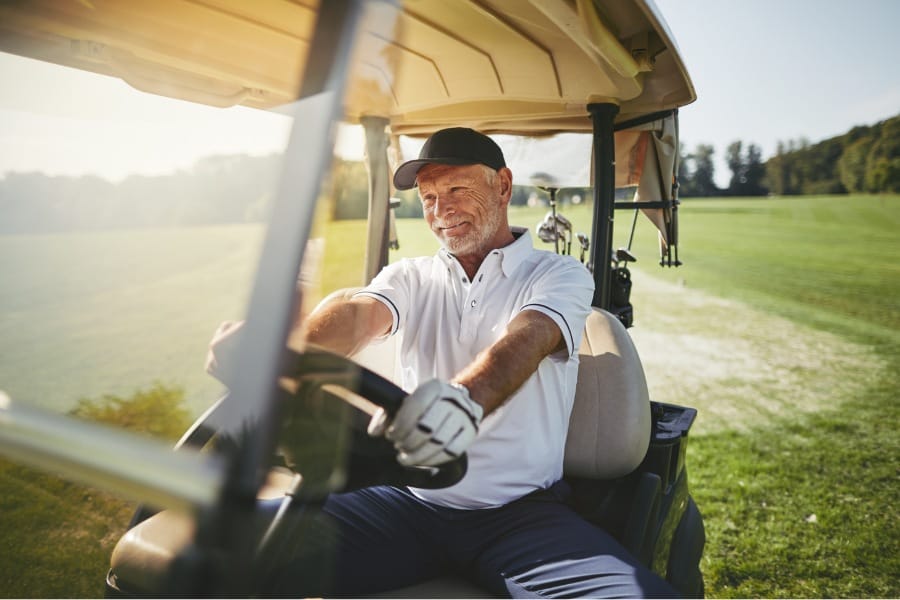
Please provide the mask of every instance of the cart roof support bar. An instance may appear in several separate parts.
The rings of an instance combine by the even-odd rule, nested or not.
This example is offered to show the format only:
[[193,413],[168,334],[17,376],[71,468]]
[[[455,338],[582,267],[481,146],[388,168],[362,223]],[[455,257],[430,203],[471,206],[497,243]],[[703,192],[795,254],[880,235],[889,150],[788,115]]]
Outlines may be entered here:
[[615,159],[614,120],[620,108],[615,104],[609,103],[599,103],[586,106],[591,116],[593,127],[593,137],[592,168],[594,183],[593,191],[594,207],[591,258],[595,288],[592,306],[603,309],[609,309],[610,303],[609,277],[611,266],[611,252],[613,240],[615,181]]
[[366,150],[366,163],[368,175],[369,204],[368,209],[368,225],[364,281],[367,285],[388,262],[389,252],[390,170],[387,153],[389,142],[387,131],[388,119],[381,117],[367,116],[359,119],[365,130]]

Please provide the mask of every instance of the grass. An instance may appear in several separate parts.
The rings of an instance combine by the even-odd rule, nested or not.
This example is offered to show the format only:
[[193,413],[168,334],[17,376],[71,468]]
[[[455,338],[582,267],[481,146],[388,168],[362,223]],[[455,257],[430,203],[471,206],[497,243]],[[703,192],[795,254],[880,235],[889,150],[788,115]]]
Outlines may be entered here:
[[707,532],[707,545],[701,567],[710,597],[897,597],[900,549],[896,495],[898,473],[896,428],[898,413],[895,401],[873,406],[878,396],[849,401],[836,410],[775,421],[767,427],[747,432],[726,432],[694,438],[688,458],[694,496],[704,516]]
[[[900,442],[897,437],[900,360],[900,247],[894,233],[900,220],[900,197],[847,196],[762,199],[687,200],[681,206],[681,269],[657,269],[655,231],[640,218],[633,248],[639,259],[634,269],[635,340],[641,350],[654,398],[697,407],[701,411],[688,448],[692,492],[706,521],[707,545],[702,565],[710,597],[897,597],[900,552],[896,492],[900,471]],[[131,392],[159,380],[184,389],[192,412],[213,399],[216,387],[201,371],[206,342],[220,320],[240,317],[259,242],[260,228],[241,226],[148,231],[0,237],[0,340],[0,387],[16,398],[68,411],[79,397]],[[0,584],[6,597],[98,597],[112,545],[127,521],[132,508],[113,497],[0,462]],[[362,254],[346,240],[362,239],[363,222],[332,223],[325,235],[342,243],[329,246],[322,278],[325,287],[360,284]],[[432,253],[436,245],[420,221],[399,221],[400,256]],[[578,231],[590,233],[588,207],[564,207]],[[514,209],[513,222],[532,227],[547,209]],[[626,245],[631,216],[620,211],[616,220],[616,245]]]
[[[114,545],[124,533],[134,509],[132,504],[112,495],[67,481],[51,474],[42,473],[5,461],[0,461],[0,547],[3,559],[0,563],[0,587],[10,597],[100,597],[103,592],[103,578]],[[121,427],[142,434],[172,441],[177,440],[191,422],[183,403],[183,391],[156,385],[127,397],[108,395],[99,400],[80,402],[71,412],[77,416]]]
[[900,514],[895,497],[900,471],[900,441],[896,434],[900,413],[896,398],[900,385],[900,249],[895,232],[900,221],[900,196],[850,196],[685,202],[682,208],[684,273],[665,273],[671,282],[683,276],[692,286],[751,305],[757,310],[833,336],[838,349],[815,347],[806,370],[817,374],[804,383],[814,385],[829,370],[839,369],[856,347],[866,347],[873,353],[823,392],[818,411],[800,414],[790,410],[746,431],[725,431],[695,437],[689,450],[694,495],[706,518],[708,543],[703,565],[709,595],[719,597],[896,597],[900,592]]
[[0,595],[9,598],[97,598],[103,595],[103,583],[113,545],[122,534],[134,510],[133,506],[111,495],[68,482],[63,479],[0,461],[0,509],[0,590]]
[[682,209],[684,249],[691,273],[687,276],[698,286],[718,294],[761,305],[803,323],[866,341],[883,342],[900,340],[900,248],[896,234],[900,221],[900,200],[895,196],[836,196],[733,200],[734,208],[742,212],[732,215],[722,212],[722,204],[700,201],[686,202]]
[[124,394],[161,380],[185,388],[191,409],[198,413],[219,390],[219,385],[202,370],[208,341],[221,320],[241,318],[258,252],[262,229],[258,226],[215,226],[186,228],[41,235],[0,236],[0,340],[0,385],[14,400],[61,411],[70,409],[80,397],[96,397],[107,393]]

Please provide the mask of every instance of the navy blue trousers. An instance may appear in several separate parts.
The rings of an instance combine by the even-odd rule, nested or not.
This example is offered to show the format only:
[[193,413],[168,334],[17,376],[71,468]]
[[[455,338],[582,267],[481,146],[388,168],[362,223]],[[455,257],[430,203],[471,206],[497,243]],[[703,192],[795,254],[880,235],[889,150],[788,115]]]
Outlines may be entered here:
[[[610,535],[585,521],[565,503],[570,488],[562,480],[547,490],[538,491],[502,507],[492,509],[464,510],[440,507],[418,499],[404,488],[381,486],[330,496],[321,511],[310,517],[291,538],[297,542],[279,555],[279,563],[269,577],[267,593],[274,595],[312,596],[356,596],[400,588],[448,573],[460,574],[493,595],[504,597],[674,597],[678,594],[658,576],[641,565]],[[278,503],[269,503],[271,511]]]

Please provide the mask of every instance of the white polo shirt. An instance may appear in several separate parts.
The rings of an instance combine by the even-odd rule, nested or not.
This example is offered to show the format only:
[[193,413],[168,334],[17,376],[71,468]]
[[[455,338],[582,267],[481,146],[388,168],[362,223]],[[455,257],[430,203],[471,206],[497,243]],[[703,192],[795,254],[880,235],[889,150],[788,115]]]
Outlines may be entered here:
[[442,248],[435,256],[401,260],[384,268],[368,287],[358,293],[382,301],[394,315],[391,335],[399,335],[400,386],[409,392],[430,379],[450,380],[500,337],[508,323],[522,310],[536,310],[550,317],[559,327],[568,349],[543,360],[534,374],[504,404],[483,419],[477,439],[468,447],[468,474],[453,487],[435,490],[413,488],[412,493],[432,503],[455,508],[488,508],[502,505],[538,489],[546,488],[562,476],[564,448],[577,377],[578,349],[593,294],[593,280],[586,268],[575,259],[534,248],[527,229],[512,228],[517,239],[509,245],[489,253],[471,282],[454,256]]

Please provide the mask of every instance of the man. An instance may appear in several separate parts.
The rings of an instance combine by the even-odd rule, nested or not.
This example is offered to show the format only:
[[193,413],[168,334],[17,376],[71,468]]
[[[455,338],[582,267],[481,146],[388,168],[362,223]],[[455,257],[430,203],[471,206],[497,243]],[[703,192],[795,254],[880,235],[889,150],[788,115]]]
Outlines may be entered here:
[[[402,260],[385,268],[368,286],[349,299],[330,303],[307,321],[307,341],[347,356],[385,336],[400,335],[401,387],[411,391],[391,424],[377,414],[370,425],[370,434],[385,436],[395,444],[402,465],[438,465],[467,452],[469,469],[462,481],[448,488],[432,490],[383,486],[330,496],[323,509],[328,521],[299,540],[296,557],[286,556],[271,589],[277,593],[357,595],[399,588],[447,572],[458,572],[499,596],[671,596],[675,593],[655,575],[639,565],[611,536],[585,522],[564,503],[569,489],[561,480],[565,440],[577,376],[578,350],[593,291],[592,277],[576,259],[534,249],[527,231],[509,226],[507,215],[513,180],[500,148],[489,138],[466,127],[435,132],[426,142],[418,159],[400,165],[393,178],[396,189],[418,188],[426,222],[443,247],[435,257]],[[336,540],[334,574],[318,588],[310,589],[309,550],[298,547],[324,537]]]

